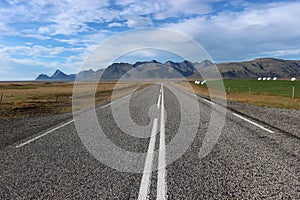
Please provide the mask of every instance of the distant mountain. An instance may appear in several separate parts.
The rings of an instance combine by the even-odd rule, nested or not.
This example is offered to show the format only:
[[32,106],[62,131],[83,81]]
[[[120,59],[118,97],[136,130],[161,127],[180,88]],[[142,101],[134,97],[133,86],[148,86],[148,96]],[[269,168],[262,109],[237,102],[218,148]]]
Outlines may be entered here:
[[95,72],[92,70],[85,70],[83,71],[82,71],[77,74],[77,78],[82,79],[87,79],[94,75]]
[[270,77],[286,78],[295,77],[300,77],[300,61],[286,60],[277,59],[271,58],[259,58],[251,61],[239,62],[234,62],[224,63],[218,64],[219,71],[224,78],[250,78],[265,77],[263,76]]
[[59,70],[56,70],[55,72],[50,78],[54,80],[75,80],[76,76],[77,75],[68,75]]
[[38,80],[50,80],[51,79],[48,75],[42,74],[41,74],[35,79]]
[[[147,79],[180,78],[184,77],[191,78],[202,78],[198,71],[207,75],[210,77],[218,77],[218,73],[212,67],[213,63],[208,60],[204,60],[201,62],[197,62],[193,63],[189,61],[178,62],[168,61],[164,63],[161,63],[155,60],[150,61],[138,62],[134,64],[124,63],[113,63],[105,69],[100,69],[96,71],[90,70],[82,71],[76,75],[77,74],[72,74],[68,75],[58,70],[50,77],[44,74],[39,75],[36,80],[50,80],[73,81],[76,79],[81,81],[90,80],[99,80],[100,76],[102,80],[117,80],[121,78],[132,79]],[[284,78],[296,77],[300,78],[300,61],[284,60],[269,58],[260,58],[250,61],[221,63],[216,65],[218,68],[223,78],[254,78],[266,76]]]
[[74,74],[72,74],[68,75],[59,70],[56,70],[52,76],[50,76],[50,77],[44,74],[40,74],[36,79],[36,80],[41,81],[46,81],[44,80],[51,81],[74,81],[76,79],[76,75]]

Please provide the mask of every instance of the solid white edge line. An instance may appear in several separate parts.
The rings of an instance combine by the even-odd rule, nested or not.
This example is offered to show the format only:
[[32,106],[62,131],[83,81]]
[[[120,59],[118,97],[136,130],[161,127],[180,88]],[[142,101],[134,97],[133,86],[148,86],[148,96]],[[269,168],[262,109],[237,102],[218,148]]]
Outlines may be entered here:
[[201,100],[201,101],[205,101],[210,104],[215,105],[215,103],[204,98],[196,95],[196,94],[190,92],[185,90],[186,89],[182,89],[180,88],[179,90],[187,94],[197,98]]
[[40,135],[27,141],[16,146],[16,148],[22,147],[23,146],[36,140],[50,133],[63,127],[75,121],[74,119],[70,121],[55,128],[46,132],[46,133]]
[[160,108],[161,94],[159,94],[157,105],[158,110]]
[[158,119],[156,118],[154,118],[153,126],[151,134],[151,136],[147,153],[145,164],[144,168],[143,175],[140,187],[138,199],[141,200],[145,200],[149,199],[150,187],[152,172],[152,166],[154,154],[155,145],[156,139],[157,129],[157,125]]
[[164,95],[163,84],[162,87],[161,107],[161,111],[160,126],[160,134],[159,153],[158,171],[157,184],[157,199],[160,200],[165,200],[166,198],[166,191],[167,189],[165,177],[166,175],[166,163],[165,156],[166,152],[165,139],[165,133],[164,114]]
[[96,109],[96,110],[104,108],[109,106],[113,104],[115,102],[111,102],[107,104],[99,107],[97,108]]
[[[268,129],[248,119],[246,119],[246,118],[239,115],[235,113],[231,113],[234,115],[239,118],[244,120],[262,129],[270,133],[274,133],[274,131]],[[206,102],[211,104],[214,105],[215,105],[215,103],[208,100],[204,98],[199,98],[202,100],[206,101]],[[188,94],[193,95],[193,94],[186,91],[187,90],[181,90]]]
[[215,105],[215,103],[204,98],[201,99],[213,105]]
[[[23,143],[21,143],[18,145],[16,145],[16,149],[17,148],[21,147],[38,139],[50,133],[67,125],[75,121],[74,119],[70,121],[49,131],[29,140]],[[127,95],[115,100],[115,101],[111,102],[105,105],[103,105],[97,108],[94,109],[96,110],[101,109],[113,104],[116,101],[119,100],[129,97],[132,94],[128,94],[130,95]]]
[[232,113],[233,115],[241,119],[243,119],[243,120],[248,122],[266,131],[270,133],[275,133],[273,131],[266,128],[248,119],[235,113]]

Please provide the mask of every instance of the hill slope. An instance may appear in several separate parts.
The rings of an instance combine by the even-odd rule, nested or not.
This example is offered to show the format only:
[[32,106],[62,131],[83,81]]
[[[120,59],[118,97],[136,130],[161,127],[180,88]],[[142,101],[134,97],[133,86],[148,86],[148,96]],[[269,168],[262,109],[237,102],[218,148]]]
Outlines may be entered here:
[[300,77],[300,61],[284,60],[277,59],[271,58],[261,58],[250,61],[242,62],[236,62],[224,63],[218,64],[219,70],[224,78],[253,78],[266,76],[282,78],[296,77]]

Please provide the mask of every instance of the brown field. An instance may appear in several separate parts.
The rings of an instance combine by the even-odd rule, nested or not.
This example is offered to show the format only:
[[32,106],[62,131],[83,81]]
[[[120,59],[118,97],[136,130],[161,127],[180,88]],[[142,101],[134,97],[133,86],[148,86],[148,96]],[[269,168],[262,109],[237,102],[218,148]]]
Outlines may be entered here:
[[[227,100],[239,102],[254,105],[273,108],[280,108],[291,109],[300,110],[300,98],[294,98],[283,96],[279,96],[264,94],[252,94],[241,92],[232,92],[228,93],[227,91],[226,96]],[[195,93],[201,96],[210,97],[209,92],[207,88],[187,82],[176,82],[176,85],[184,89],[188,90],[189,83],[195,92]],[[219,98],[221,96],[219,95],[215,95],[215,97]]]
[[[22,116],[29,116],[50,115],[69,112],[72,112],[72,104],[73,82],[2,82],[0,85],[0,119],[4,119]],[[124,83],[118,84],[118,88],[114,88],[116,83],[112,82],[102,82],[98,84],[97,91],[95,96],[96,106],[110,102],[113,89],[116,93],[115,98],[128,94],[135,90],[143,88],[149,85],[144,83]]]

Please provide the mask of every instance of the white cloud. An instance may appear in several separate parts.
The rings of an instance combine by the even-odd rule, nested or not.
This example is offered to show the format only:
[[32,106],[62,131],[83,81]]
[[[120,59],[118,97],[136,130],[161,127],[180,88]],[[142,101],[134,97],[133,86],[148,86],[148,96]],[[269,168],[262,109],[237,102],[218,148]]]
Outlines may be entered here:
[[117,0],[116,3],[116,4],[124,6],[127,6],[131,4],[135,4],[139,2],[136,0]]
[[59,64],[58,62],[46,62],[39,60],[34,60],[26,58],[16,58],[6,55],[1,57],[2,62],[8,64],[8,66],[14,64],[18,64],[18,65],[30,67],[31,66],[39,66],[52,67],[56,68],[60,65]]
[[156,19],[165,19],[169,17],[173,17],[186,16],[196,14],[196,15],[210,13],[212,10],[211,3],[222,0],[171,0],[167,1],[153,0],[147,0],[143,1],[135,0],[123,0],[115,2],[119,5],[122,5],[124,8],[120,15],[139,15],[154,14]]
[[148,17],[135,16],[132,16],[128,17],[128,18],[126,23],[128,27],[135,28],[143,28],[148,26],[152,26],[153,25],[152,20]]
[[107,32],[104,30],[93,33],[85,35],[78,37],[69,37],[68,39],[54,38],[52,38],[56,41],[63,43],[68,44],[72,46],[80,46],[88,48],[91,44],[98,44],[102,41],[108,38],[110,34],[112,34],[113,33],[109,31]]
[[121,10],[117,10],[113,7],[110,7],[111,2],[107,0],[89,1],[75,0],[50,1],[44,0],[33,0],[29,1],[10,1],[11,6],[3,8],[0,8],[0,22],[5,22],[5,23],[0,24],[0,30],[7,29],[7,24],[18,22],[28,23],[29,22],[41,22],[40,26],[28,28],[18,28],[18,26],[13,27],[14,31],[27,36],[42,40],[50,39],[45,36],[53,36],[58,34],[71,35],[76,35],[81,32],[92,33],[96,31],[86,24],[89,22],[94,22],[98,23],[109,22],[108,28],[111,27],[122,26],[123,24],[115,21],[118,20],[127,20],[126,24],[130,27],[138,28],[153,25],[151,18],[145,15],[151,15],[158,19],[164,19],[168,17],[178,17],[196,14],[196,15],[210,12],[212,9],[210,4],[216,0],[211,1],[205,0],[178,0],[162,1],[156,0],[152,1],[148,0],[143,1],[135,0],[125,0],[117,1],[116,4],[121,5]]
[[[10,2],[11,6],[10,7],[0,8],[0,21],[7,23],[18,22],[22,22],[26,23],[31,22],[40,22],[45,24],[40,27],[32,28],[32,34],[36,31],[36,34],[46,34],[50,35],[59,34],[73,35],[79,33],[77,32],[91,31],[86,25],[87,22],[103,22],[117,17],[117,12],[106,9],[109,4],[109,0],[93,1],[88,2],[79,0],[72,0],[54,1],[50,2],[46,0],[31,0],[33,1],[16,2],[14,1]],[[24,28],[15,31],[21,32],[24,31]],[[1,23],[0,26],[1,29]]]
[[51,37],[43,35],[35,34],[16,34],[17,36],[21,36],[27,38],[34,38],[40,40],[47,40],[51,39]]
[[263,7],[255,5],[253,6],[249,6],[244,12],[222,12],[212,17],[204,16],[197,17],[180,21],[179,23],[174,23],[167,25],[167,27],[184,33],[194,38],[199,42],[218,60],[223,60],[235,58],[238,59],[246,59],[250,57],[256,56],[266,51],[270,51],[293,48],[297,48],[300,41],[300,29],[297,28],[300,20],[299,9],[300,11],[300,5],[299,1],[294,3],[286,3],[268,4]]
[[108,23],[108,27],[123,27],[124,25],[124,24],[116,22],[114,22],[109,24]]
[[169,0],[168,3],[164,4],[158,4],[162,7],[159,13],[158,11],[155,16],[158,19],[164,19],[170,17],[176,17],[179,15],[183,15],[183,16],[195,14],[199,15],[200,14],[206,14],[212,12],[212,8],[211,5],[215,0],[214,1],[192,0]]
[[291,56],[296,56],[300,57],[300,49],[287,49],[283,50],[279,50],[266,52],[263,52],[263,54],[275,57]]
[[44,26],[43,27],[39,27],[38,32],[42,34],[49,33],[50,31],[48,27]]
[[2,46],[4,45],[0,46],[0,53],[4,55],[12,55],[25,56],[44,57],[48,57],[50,58],[58,55],[64,52],[71,52],[75,53],[78,52],[82,52],[86,49],[84,48],[74,48],[58,47],[60,46],[55,47],[49,46],[47,47],[39,45],[23,46]]
[[131,52],[126,56],[137,57],[150,58],[154,58],[159,56],[159,53],[161,53],[160,51],[152,49],[142,49],[144,50],[139,50]]

